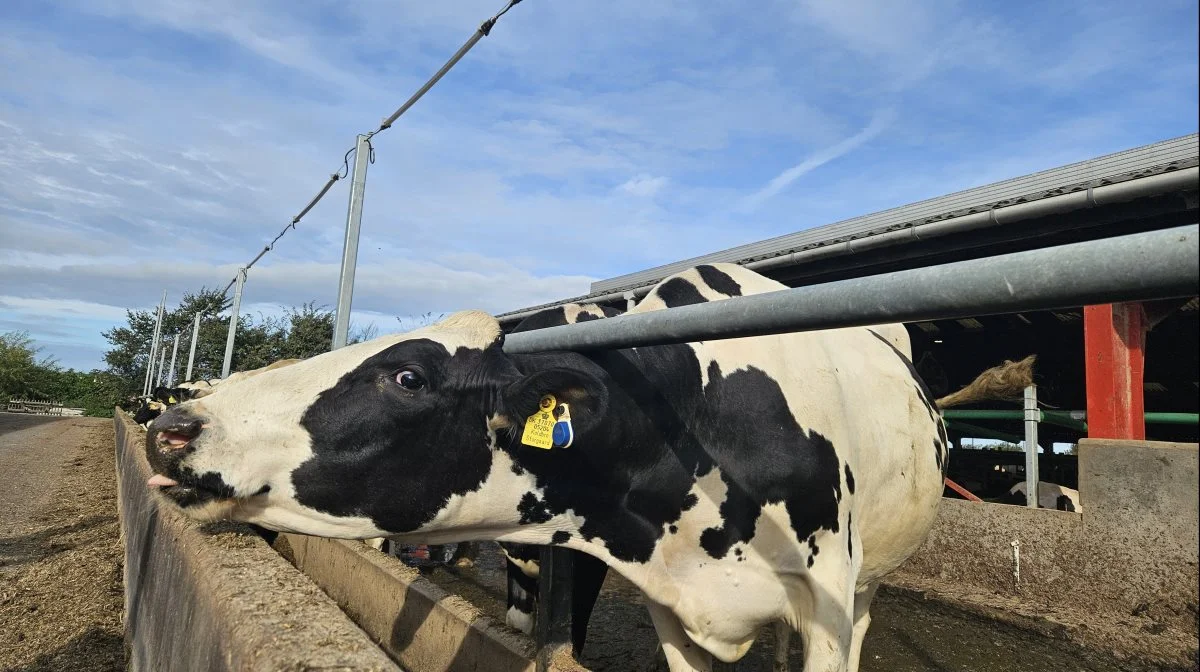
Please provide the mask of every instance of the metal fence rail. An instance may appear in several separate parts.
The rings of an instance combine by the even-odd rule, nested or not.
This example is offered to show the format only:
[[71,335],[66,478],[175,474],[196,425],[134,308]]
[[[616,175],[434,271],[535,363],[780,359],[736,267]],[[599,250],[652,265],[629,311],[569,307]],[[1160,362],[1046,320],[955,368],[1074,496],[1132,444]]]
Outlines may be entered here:
[[1033,310],[1047,310],[1095,304],[1194,296],[1200,283],[1200,225],[1173,228],[828,283],[646,313],[628,315],[507,335],[504,348],[508,353],[528,353],[547,350],[583,350],[630,347],[890,323],[945,319]]

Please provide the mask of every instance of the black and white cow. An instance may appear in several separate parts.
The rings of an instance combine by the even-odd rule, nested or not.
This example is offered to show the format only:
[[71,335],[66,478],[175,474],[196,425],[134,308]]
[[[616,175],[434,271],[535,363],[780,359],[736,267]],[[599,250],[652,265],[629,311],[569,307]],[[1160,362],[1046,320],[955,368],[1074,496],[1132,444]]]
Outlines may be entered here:
[[[783,620],[803,635],[806,671],[856,670],[872,598],[881,579],[921,546],[935,518],[947,455],[946,435],[937,408],[911,365],[907,331],[899,324],[597,352],[514,355],[503,353],[500,325],[485,312],[465,311],[423,329],[356,344],[242,381],[236,386],[171,408],[151,425],[145,449],[155,475],[148,482],[197,519],[234,519],[271,529],[338,538],[390,537],[428,543],[485,540],[561,546],[596,556],[641,589],[672,671],[709,669],[712,656],[731,662],[744,656],[762,625]],[[633,313],[783,289],[784,285],[732,264],[691,268],[660,283]],[[570,448],[545,450],[521,443],[522,428],[548,393],[570,406],[575,438]]]
[[153,390],[152,394],[144,397],[139,397],[139,406],[135,412],[134,419],[138,424],[145,426],[168,408],[172,406],[192,398],[192,391],[182,386],[171,388],[164,386],[158,386]]

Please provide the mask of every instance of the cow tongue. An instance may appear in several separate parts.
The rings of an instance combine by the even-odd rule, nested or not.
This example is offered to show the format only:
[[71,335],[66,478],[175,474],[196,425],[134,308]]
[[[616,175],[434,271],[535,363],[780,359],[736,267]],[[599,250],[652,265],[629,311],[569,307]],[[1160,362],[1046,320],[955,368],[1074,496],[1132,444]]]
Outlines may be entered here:
[[147,484],[148,486],[157,487],[169,487],[178,485],[178,482],[163,475],[159,474],[154,474],[148,479]]

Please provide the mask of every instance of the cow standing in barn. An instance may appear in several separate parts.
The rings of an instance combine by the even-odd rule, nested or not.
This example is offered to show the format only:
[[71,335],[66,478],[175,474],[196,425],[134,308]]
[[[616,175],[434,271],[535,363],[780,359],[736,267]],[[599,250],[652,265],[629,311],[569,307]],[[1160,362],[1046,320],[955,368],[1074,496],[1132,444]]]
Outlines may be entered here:
[[[277,530],[340,538],[391,537],[431,543],[484,539],[570,548],[597,557],[640,588],[672,671],[708,670],[713,656],[728,663],[744,656],[761,626],[782,620],[802,635],[808,672],[856,670],[878,582],[919,548],[932,525],[941,493],[948,446],[938,409],[912,366],[906,329],[888,325],[594,352],[506,355],[500,326],[492,316],[468,310],[424,329],[349,346],[251,379],[167,411],[152,424],[145,447],[154,475],[149,482],[196,519],[234,519]],[[699,266],[662,281],[633,312],[642,312],[786,288],[741,266]],[[574,437],[569,446],[545,446],[528,436],[543,408],[568,408]]]

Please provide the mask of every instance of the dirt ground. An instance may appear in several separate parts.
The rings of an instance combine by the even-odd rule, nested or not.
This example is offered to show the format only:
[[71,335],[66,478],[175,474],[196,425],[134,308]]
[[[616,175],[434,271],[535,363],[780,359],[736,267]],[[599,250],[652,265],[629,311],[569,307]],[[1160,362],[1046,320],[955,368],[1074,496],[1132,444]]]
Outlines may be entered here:
[[0,671],[92,671],[123,670],[125,666],[122,636],[122,551],[117,514],[112,420],[92,418],[61,418],[0,413]]
[[[1147,672],[1161,669],[1135,659],[1126,661],[1055,638],[997,622],[935,602],[885,588],[876,597],[872,610],[873,622],[864,643],[861,672]],[[646,671],[658,639],[637,590],[620,576],[610,572],[589,625],[589,636],[581,662],[595,672]],[[506,587],[502,557],[496,544],[481,543],[475,569],[463,570],[437,566],[421,571],[446,590],[462,595],[502,624],[504,620]],[[714,665],[714,670],[744,672],[770,672],[775,638],[767,627],[745,658],[733,665]],[[803,669],[799,637],[791,638],[790,668],[797,672]]]

